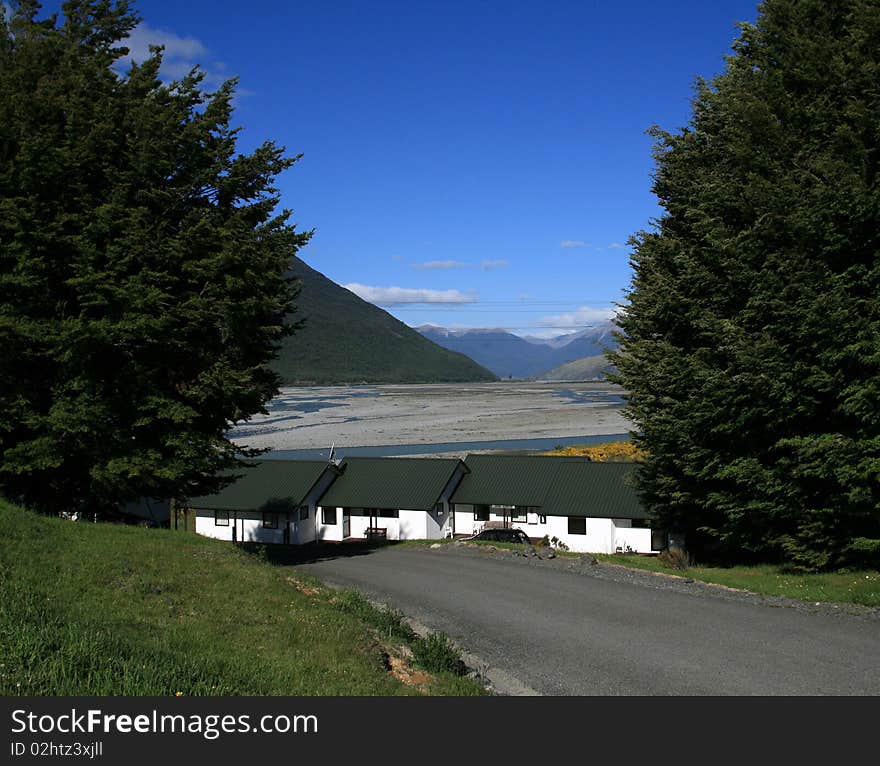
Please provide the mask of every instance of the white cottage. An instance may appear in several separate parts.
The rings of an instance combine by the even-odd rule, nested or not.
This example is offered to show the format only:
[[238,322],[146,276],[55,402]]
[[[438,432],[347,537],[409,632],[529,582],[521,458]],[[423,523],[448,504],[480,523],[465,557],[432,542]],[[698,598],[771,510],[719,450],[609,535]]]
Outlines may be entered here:
[[492,455],[468,455],[465,462],[470,470],[453,495],[453,533],[457,536],[475,534],[489,524],[521,528],[534,542],[544,537],[555,538],[573,551],[597,553],[633,552],[648,553],[663,548],[662,534],[653,535],[647,523],[647,516],[629,479],[635,466],[625,463],[601,463],[574,457]]
[[341,471],[335,464],[321,461],[260,460],[253,462],[252,467],[241,469],[241,478],[214,494],[190,499],[187,505],[193,510],[195,517],[195,531],[199,534],[228,541],[285,544],[303,544],[316,540],[316,518],[317,502]]
[[318,540],[339,541],[350,538],[381,538],[390,540],[435,539],[452,535],[452,508],[450,498],[469,469],[461,460],[430,458],[385,458],[346,458],[340,466],[341,473],[319,500],[316,536]]

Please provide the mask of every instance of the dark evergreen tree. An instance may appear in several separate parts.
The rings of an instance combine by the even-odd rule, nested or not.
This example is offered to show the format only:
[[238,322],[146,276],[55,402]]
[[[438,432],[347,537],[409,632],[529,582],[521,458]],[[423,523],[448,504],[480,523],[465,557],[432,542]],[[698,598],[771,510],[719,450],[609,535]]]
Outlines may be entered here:
[[689,546],[705,558],[782,560],[807,569],[877,562],[880,549],[880,128],[880,4],[874,0],[768,0],[760,5],[756,25],[743,25],[724,72],[709,83],[698,80],[690,125],[675,134],[656,129],[654,190],[665,212],[652,229],[632,238],[634,279],[620,321],[622,347],[613,358],[619,370],[618,380],[630,393],[628,410],[638,429],[634,439],[651,455],[640,471],[641,492],[659,524],[686,532]]
[[288,211],[278,213],[274,177],[295,162],[269,141],[247,155],[236,154],[237,131],[230,126],[234,80],[208,95],[202,88],[199,70],[168,86],[159,81],[161,50],[123,74],[124,39],[139,20],[126,1],[70,0],[59,17],[38,20],[39,3],[21,0],[6,14],[0,4],[0,493],[45,511],[107,512],[137,496],[179,497],[214,488],[217,469],[236,465],[235,446],[225,437],[229,425],[261,410],[277,390],[277,378],[267,366],[279,341],[293,329],[283,321],[293,307],[297,285],[284,277],[290,258],[309,238],[288,223]]

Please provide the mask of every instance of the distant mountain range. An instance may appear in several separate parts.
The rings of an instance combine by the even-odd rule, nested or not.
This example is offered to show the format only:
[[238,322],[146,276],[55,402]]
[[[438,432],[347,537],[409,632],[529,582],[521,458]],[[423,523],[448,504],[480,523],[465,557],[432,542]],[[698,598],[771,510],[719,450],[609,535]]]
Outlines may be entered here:
[[467,356],[439,346],[381,309],[363,300],[310,267],[299,258],[293,257],[290,273],[302,280],[302,289],[296,302],[297,310],[292,318],[305,320],[304,326],[285,340],[273,365],[285,384],[322,385],[381,383],[469,382],[495,379],[495,375]]
[[[488,328],[456,330],[430,325],[417,328],[423,336],[448,349],[464,354],[502,378],[541,378],[553,371],[558,380],[565,374],[576,376],[567,378],[571,380],[587,379],[600,376],[602,365],[597,362],[605,351],[615,349],[617,344],[613,336],[614,326],[610,321],[577,332],[549,338],[540,338],[532,336],[519,336],[504,330]],[[565,365],[584,359],[583,364],[561,369]]]
[[577,381],[601,379],[607,373],[616,371],[615,367],[603,354],[574,360],[542,373],[536,376],[537,380],[558,381]]

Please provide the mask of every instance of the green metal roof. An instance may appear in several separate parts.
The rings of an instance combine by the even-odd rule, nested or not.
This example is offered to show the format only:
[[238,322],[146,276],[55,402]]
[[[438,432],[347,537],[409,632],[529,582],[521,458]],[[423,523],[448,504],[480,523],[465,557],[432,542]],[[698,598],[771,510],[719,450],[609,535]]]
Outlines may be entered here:
[[285,460],[262,460],[253,462],[253,467],[229,472],[233,474],[243,474],[238,480],[213,495],[190,498],[189,507],[222,510],[257,510],[265,508],[289,508],[299,506],[327,468],[336,469],[325,461]]
[[648,518],[648,514],[640,502],[633,482],[634,466],[630,463],[578,461],[571,460],[560,463],[544,503],[542,512],[549,515],[641,519]]
[[462,481],[452,498],[454,503],[538,506],[544,515],[579,516],[642,519],[648,517],[632,484],[633,464],[592,462],[585,458],[544,456],[468,455],[465,460],[471,471]]
[[467,455],[465,461],[471,472],[464,478],[453,496],[453,501],[459,503],[513,505],[542,505],[558,466],[559,458],[538,456],[489,455]]
[[432,510],[461,461],[457,459],[423,458],[383,458],[346,458],[342,464],[343,473],[333,483],[318,503],[324,506],[423,510]]

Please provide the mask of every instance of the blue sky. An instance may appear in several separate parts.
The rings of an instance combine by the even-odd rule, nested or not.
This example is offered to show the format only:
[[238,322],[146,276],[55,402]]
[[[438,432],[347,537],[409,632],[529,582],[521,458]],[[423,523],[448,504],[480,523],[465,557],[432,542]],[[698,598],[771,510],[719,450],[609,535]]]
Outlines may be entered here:
[[645,132],[653,123],[672,130],[688,122],[694,77],[718,74],[737,32],[734,22],[755,20],[755,0],[632,2],[269,2],[224,2],[144,0],[136,5],[144,20],[131,46],[142,51],[148,39],[167,45],[166,75],[173,77],[198,62],[213,82],[238,74],[240,86],[235,119],[242,127],[241,148],[247,150],[268,137],[304,158],[279,179],[282,199],[299,228],[316,230],[312,243],[299,254],[310,266],[385,308],[411,326],[427,323],[456,327],[501,327],[524,334],[557,335],[603,318],[630,283],[627,238],[660,214],[650,190],[651,142]]

